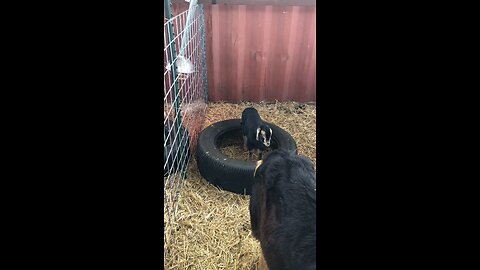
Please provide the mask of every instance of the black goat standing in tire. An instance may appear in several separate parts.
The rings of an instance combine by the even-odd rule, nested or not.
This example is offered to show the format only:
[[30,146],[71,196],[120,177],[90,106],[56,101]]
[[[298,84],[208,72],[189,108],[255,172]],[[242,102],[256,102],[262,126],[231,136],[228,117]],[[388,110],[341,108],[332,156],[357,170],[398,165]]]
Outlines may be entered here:
[[252,232],[254,237],[259,240],[265,260],[270,270],[291,270],[316,269],[316,177],[312,162],[305,157],[298,155],[293,151],[275,150],[268,155],[263,161],[257,161],[257,166],[254,173],[255,177],[249,204]]
[[266,148],[270,146],[272,132],[271,128],[262,121],[259,114],[257,110],[253,108],[246,108],[242,113],[242,118],[241,122],[243,138],[244,142],[244,148],[245,152],[248,148],[249,154],[250,159],[253,151],[256,151],[259,157],[259,160],[262,159],[262,153]]

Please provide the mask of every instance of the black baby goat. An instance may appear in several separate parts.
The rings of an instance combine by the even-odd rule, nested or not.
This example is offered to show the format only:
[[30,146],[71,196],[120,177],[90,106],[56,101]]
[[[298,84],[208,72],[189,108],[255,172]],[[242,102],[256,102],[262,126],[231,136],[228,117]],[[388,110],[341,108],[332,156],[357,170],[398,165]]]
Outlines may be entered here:
[[264,160],[258,161],[254,174],[254,181],[250,198],[250,211],[251,225],[253,236],[259,240],[264,258],[270,270],[306,270],[316,269],[316,177],[312,162],[305,157],[283,150],[274,150]]
[[259,114],[257,110],[253,108],[246,108],[242,113],[242,118],[241,122],[243,138],[244,142],[244,148],[245,152],[248,148],[249,154],[250,159],[253,151],[256,151],[260,160],[262,157],[262,153],[266,148],[270,146],[272,131],[270,127],[265,123],[261,119]]

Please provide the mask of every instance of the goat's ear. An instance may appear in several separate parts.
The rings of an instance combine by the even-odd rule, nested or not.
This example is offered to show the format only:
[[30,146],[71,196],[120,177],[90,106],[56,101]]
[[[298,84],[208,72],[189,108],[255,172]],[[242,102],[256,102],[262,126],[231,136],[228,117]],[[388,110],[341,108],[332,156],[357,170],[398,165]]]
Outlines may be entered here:
[[[286,177],[285,173],[287,173],[283,170],[278,170],[274,171],[270,170],[267,172],[263,169],[265,168],[260,168],[260,172],[256,173],[260,173],[262,178],[263,178],[265,187],[268,190],[273,190],[277,182],[285,182]],[[266,172],[268,175],[268,177],[265,177]]]
[[261,130],[261,128],[257,128],[256,134],[256,138],[257,142],[259,138],[259,134]]
[[267,178],[265,178],[265,185],[267,190],[269,190],[273,188],[275,184],[275,178],[271,177]]

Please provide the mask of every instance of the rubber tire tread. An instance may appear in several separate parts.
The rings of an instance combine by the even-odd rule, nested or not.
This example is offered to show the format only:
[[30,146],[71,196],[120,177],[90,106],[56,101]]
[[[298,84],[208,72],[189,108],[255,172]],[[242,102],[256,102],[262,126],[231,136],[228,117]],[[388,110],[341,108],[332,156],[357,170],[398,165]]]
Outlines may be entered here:
[[[218,122],[211,125],[204,129],[199,136],[196,154],[197,161],[197,165],[201,175],[210,183],[224,190],[244,195],[250,195],[254,177],[253,176],[255,168],[255,162],[233,159],[221,153],[216,144],[217,139],[225,133],[233,131],[237,129],[241,132],[241,119],[231,119]],[[288,132],[273,124],[267,123],[272,129],[272,139],[276,144],[278,149],[283,149],[292,151],[296,151],[297,147],[294,139]]]

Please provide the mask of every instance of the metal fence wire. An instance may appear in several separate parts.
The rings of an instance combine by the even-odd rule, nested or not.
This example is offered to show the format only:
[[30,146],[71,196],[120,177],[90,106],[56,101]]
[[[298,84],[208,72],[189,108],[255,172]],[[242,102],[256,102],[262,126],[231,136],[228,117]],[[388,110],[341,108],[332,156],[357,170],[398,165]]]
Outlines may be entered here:
[[207,77],[204,10],[202,5],[198,5],[196,0],[190,0],[189,9],[173,14],[171,0],[165,0],[164,39],[164,167],[164,257],[174,236],[173,228],[176,220],[177,204],[183,184],[187,176],[187,167],[195,150],[197,138],[204,122],[207,97]]

